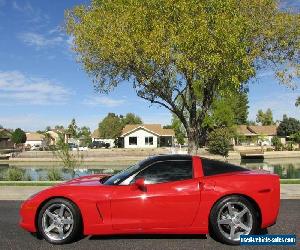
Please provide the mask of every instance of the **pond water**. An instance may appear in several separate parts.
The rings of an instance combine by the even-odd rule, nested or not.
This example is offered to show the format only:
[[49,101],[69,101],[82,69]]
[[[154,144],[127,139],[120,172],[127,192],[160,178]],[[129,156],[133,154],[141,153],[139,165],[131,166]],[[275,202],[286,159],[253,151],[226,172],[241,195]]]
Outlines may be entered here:
[[[61,166],[60,163],[53,163],[52,165],[45,163],[29,163],[7,164],[0,164],[0,180],[49,180],[67,180],[72,178],[72,171]],[[279,175],[283,179],[300,179],[300,159],[290,158],[286,158],[284,159],[256,160],[230,161],[232,163],[246,167],[250,169],[262,169]],[[131,165],[127,163],[119,163],[115,166],[111,166],[111,164],[101,163],[90,163],[83,164],[75,169],[75,177],[93,174],[105,173],[106,174],[113,174]]]

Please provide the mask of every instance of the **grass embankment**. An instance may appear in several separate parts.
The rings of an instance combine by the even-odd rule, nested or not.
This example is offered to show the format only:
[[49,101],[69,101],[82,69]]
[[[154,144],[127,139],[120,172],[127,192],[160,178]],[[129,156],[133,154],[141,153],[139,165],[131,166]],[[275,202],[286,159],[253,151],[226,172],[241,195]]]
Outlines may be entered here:
[[[63,181],[0,181],[0,186],[52,186],[60,183]],[[300,184],[300,179],[281,179],[280,182],[282,184]]]
[[52,186],[60,183],[63,181],[0,181],[0,186]]
[[280,183],[283,184],[300,184],[300,179],[280,179]]

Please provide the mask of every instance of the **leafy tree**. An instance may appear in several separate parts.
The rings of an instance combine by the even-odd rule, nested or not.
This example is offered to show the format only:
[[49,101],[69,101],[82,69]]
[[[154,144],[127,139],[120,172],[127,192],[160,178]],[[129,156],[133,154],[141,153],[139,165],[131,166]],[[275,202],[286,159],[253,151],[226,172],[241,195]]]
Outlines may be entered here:
[[300,144],[300,130],[299,132],[295,132],[297,133],[291,135],[292,138],[294,142]]
[[299,148],[300,146],[300,131],[296,133],[291,135],[293,141],[298,144]]
[[91,76],[98,91],[106,93],[117,87],[119,83],[125,80],[132,84],[138,96],[166,108],[177,116],[185,128],[189,142],[189,152],[197,150],[198,144],[198,137],[208,132],[202,125],[216,98],[235,91],[256,75],[257,69],[273,67],[278,80],[285,84],[290,84],[299,73],[297,69],[300,55],[299,48],[300,27],[299,14],[280,10],[278,0],[256,0],[252,1],[244,0],[212,0],[208,1],[176,0],[150,0],[146,1],[134,0],[130,1],[118,0],[93,0],[89,6],[81,5],[66,12],[66,26],[68,34],[74,37],[74,49],[78,55],[78,59],[83,65],[87,73]]
[[60,133],[56,146],[57,150],[55,151],[53,151],[53,153],[57,158],[61,160],[64,167],[65,168],[66,168],[70,171],[73,178],[75,177],[76,169],[83,161],[83,155],[78,153],[80,152],[78,151],[77,153],[73,152],[71,152],[69,146],[64,140],[63,134],[62,136]]
[[127,125],[128,124],[141,124],[143,123],[141,118],[138,116],[132,113],[128,113],[124,116],[126,117],[122,117],[122,122],[123,126]]
[[10,139],[11,135],[8,131],[4,129],[5,130],[1,130],[0,133],[0,138],[4,138],[9,137]]
[[123,127],[122,120],[119,116],[114,113],[108,113],[108,114],[99,124],[99,129],[100,137],[102,138],[111,139],[115,139],[121,135],[121,132]]
[[300,106],[300,96],[299,96],[296,101],[295,104],[296,107]]
[[186,135],[185,129],[181,122],[176,115],[173,115],[172,118],[172,123],[171,128],[174,130],[175,136],[176,139],[179,144],[182,145],[185,143],[185,139]]
[[261,111],[263,110],[258,110],[258,112],[256,118],[256,122],[259,123],[264,126],[267,125],[273,125],[274,123],[273,118],[273,114],[271,110],[272,109],[267,109],[266,112]]
[[234,93],[229,93],[216,99],[212,105],[211,111],[206,114],[206,119],[208,119],[211,128],[220,127],[224,126],[227,127],[231,127],[234,125],[239,125],[246,124],[248,115],[248,98],[247,94],[244,90],[240,90]]
[[126,126],[124,125],[133,124],[142,124],[142,121],[140,117],[132,113],[128,113],[124,116],[121,115],[119,116],[114,113],[108,113],[108,114],[99,124],[99,128],[100,137],[102,138],[111,139],[115,139],[121,135],[122,129]]
[[[210,132],[216,128],[223,127],[231,128],[237,125],[246,124],[248,115],[248,99],[247,94],[244,90],[240,90],[235,93],[231,93],[217,99],[213,103],[210,111],[206,115],[204,121],[202,125],[202,130],[207,129],[208,132]],[[199,144],[205,145],[207,141],[207,137],[204,133],[199,139]]]
[[255,121],[251,120],[249,120],[245,123],[248,125],[254,126],[257,125]]
[[232,103],[230,99],[228,98],[223,98],[218,100],[217,100],[213,103],[211,112],[206,114],[206,115],[203,126],[207,126],[207,127],[212,129],[216,127],[229,127],[233,126],[234,122],[234,111],[232,107]]
[[11,140],[16,144],[21,144],[26,142],[27,138],[26,139],[26,134],[22,129],[18,128],[12,133]]
[[234,124],[236,125],[240,125],[247,124],[248,115],[249,113],[248,108],[249,110],[249,105],[248,96],[246,92],[242,92],[236,95],[232,106],[234,114]]
[[71,137],[76,138],[78,137],[78,127],[76,123],[76,119],[75,121],[74,117],[68,127],[68,133],[70,133]]
[[277,134],[280,136],[290,136],[299,132],[300,130],[300,121],[294,118],[289,118],[285,116],[284,116],[283,120],[280,123],[277,129]]
[[64,129],[64,126],[62,125],[55,125],[55,129]]
[[50,131],[51,130],[51,126],[48,126],[45,128],[45,132]]
[[231,147],[231,138],[233,138],[233,134],[231,130],[227,128],[218,128],[210,132],[210,133],[208,137],[208,149],[210,153],[215,154],[221,155],[224,157],[228,157],[228,154]]
[[3,127],[0,123],[0,129],[3,129]]
[[78,137],[81,138],[82,142],[81,140],[81,145],[84,146],[88,146],[92,141],[90,128],[89,128],[85,126],[84,126],[80,128],[78,133]]

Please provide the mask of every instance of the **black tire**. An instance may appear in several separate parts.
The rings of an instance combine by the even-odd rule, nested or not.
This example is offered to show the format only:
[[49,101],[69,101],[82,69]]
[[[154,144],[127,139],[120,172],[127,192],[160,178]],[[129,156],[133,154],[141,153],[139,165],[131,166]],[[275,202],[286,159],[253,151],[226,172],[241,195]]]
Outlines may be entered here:
[[[249,219],[251,213],[252,223],[252,227],[249,233],[243,233],[246,234],[257,234],[259,227],[259,222],[258,213],[252,203],[244,197],[235,195],[225,197],[217,202],[213,207],[210,214],[209,221],[210,234],[215,240],[231,245],[239,245],[240,241],[236,239],[232,240],[229,236],[227,238],[224,233],[227,229],[229,234],[231,226],[229,225],[218,225],[218,217],[228,204],[236,204],[236,209],[233,205],[233,208],[238,210],[239,205],[241,204],[246,207],[250,212],[243,216],[248,216]],[[235,230],[240,230],[245,231],[238,226]],[[244,217],[240,216],[243,221]],[[235,226],[237,224],[231,224]],[[229,215],[229,210],[228,213]]]
[[[58,198],[54,198],[43,205],[39,212],[37,220],[38,233],[47,241],[52,244],[61,245],[59,244],[64,244],[72,242],[79,237],[82,232],[82,222],[80,210],[78,208],[74,203],[66,199]],[[57,225],[51,231],[47,233],[45,229],[47,223],[51,224],[57,223]],[[63,217],[60,217],[57,211],[59,210],[59,205],[64,206],[64,212]],[[50,214],[55,216],[60,218],[53,218],[47,215],[46,209],[48,213],[51,209],[55,210]],[[67,231],[65,238],[60,236],[59,229],[63,232]],[[68,220],[70,224],[63,224],[61,218]],[[61,223],[58,222],[59,219]],[[71,226],[71,222],[73,223]]]

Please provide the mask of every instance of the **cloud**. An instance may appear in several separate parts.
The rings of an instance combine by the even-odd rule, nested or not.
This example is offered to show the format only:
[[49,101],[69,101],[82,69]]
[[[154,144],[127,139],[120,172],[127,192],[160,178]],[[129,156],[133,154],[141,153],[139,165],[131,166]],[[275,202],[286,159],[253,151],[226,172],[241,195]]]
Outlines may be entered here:
[[20,12],[26,13],[30,14],[28,13],[32,13],[34,12],[33,8],[30,4],[30,3],[27,2],[23,5],[21,5],[15,1],[12,1],[12,3],[13,9],[14,9]]
[[119,99],[114,99],[104,96],[91,96],[87,98],[83,101],[84,106],[85,105],[92,106],[101,106],[112,107],[116,107],[120,106],[125,103],[125,100]]
[[85,116],[81,114],[76,116],[72,115],[64,114],[63,116],[55,114],[50,115],[46,114],[27,113],[25,114],[1,115],[0,120],[0,125],[6,128],[13,129],[20,128],[26,131],[33,131],[45,129],[47,126],[54,127],[57,125],[62,125],[66,127],[70,124],[71,120],[75,117],[77,125],[80,127],[84,126],[88,126],[92,130],[96,129],[99,123],[106,115],[106,113],[94,115]]
[[67,89],[60,85],[48,79],[25,76],[25,75],[18,71],[0,71],[0,105],[31,104],[39,105],[54,104],[62,104],[66,103],[72,93]]
[[31,4],[28,2],[23,3],[25,4],[21,4],[15,1],[12,1],[12,6],[14,10],[19,12],[23,15],[27,17],[27,22],[34,23],[41,25],[44,25],[48,23],[49,21],[49,16],[45,14],[43,14],[41,10],[37,8],[33,8]]
[[27,45],[36,47],[38,49],[45,47],[50,47],[62,44],[65,42],[64,38],[61,36],[46,36],[38,33],[30,32],[24,32],[26,33],[22,33],[18,36],[20,40],[21,40]]

